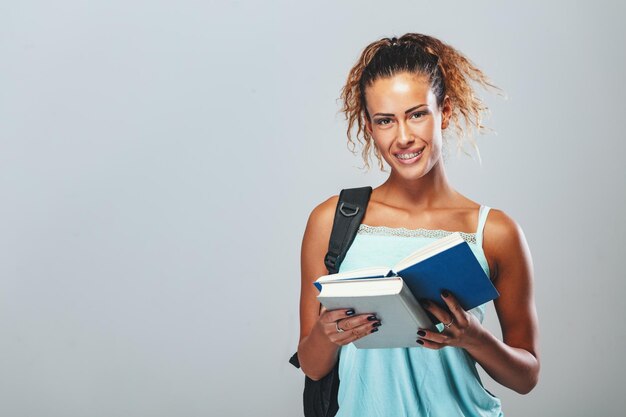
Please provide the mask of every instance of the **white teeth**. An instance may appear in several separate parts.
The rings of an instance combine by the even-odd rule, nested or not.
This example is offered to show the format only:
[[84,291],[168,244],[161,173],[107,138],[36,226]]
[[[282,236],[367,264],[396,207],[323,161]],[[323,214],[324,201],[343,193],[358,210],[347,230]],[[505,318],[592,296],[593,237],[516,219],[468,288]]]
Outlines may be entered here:
[[400,159],[410,159],[415,157],[421,154],[423,150],[418,151],[420,152],[415,153],[401,154],[397,154],[396,156]]

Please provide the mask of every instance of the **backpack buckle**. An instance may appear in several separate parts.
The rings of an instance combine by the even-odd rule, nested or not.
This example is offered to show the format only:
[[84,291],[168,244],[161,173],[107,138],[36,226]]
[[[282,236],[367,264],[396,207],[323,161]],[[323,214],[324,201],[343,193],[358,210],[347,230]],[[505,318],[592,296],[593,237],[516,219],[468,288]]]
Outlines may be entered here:
[[[347,217],[351,217],[357,214],[359,210],[359,206],[353,205],[349,203],[342,202],[339,208],[339,210],[343,215]],[[348,210],[353,210],[353,212],[345,212],[344,207],[350,209]]]

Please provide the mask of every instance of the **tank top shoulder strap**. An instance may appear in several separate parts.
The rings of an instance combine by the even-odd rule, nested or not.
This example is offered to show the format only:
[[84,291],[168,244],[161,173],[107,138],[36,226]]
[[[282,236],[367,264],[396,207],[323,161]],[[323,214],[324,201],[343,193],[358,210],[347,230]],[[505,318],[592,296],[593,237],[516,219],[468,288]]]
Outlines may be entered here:
[[483,231],[487,216],[490,210],[490,206],[481,205],[479,211],[478,224],[476,232],[476,240],[477,246],[482,247],[483,235]]

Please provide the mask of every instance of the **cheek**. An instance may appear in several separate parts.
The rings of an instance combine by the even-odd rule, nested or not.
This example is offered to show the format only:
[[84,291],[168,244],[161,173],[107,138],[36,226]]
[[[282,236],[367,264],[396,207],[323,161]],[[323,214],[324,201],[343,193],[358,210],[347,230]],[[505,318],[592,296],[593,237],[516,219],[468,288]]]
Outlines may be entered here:
[[390,145],[393,141],[394,136],[391,130],[387,130],[383,131],[379,131],[375,133],[375,136],[373,136],[373,140],[375,145],[380,149],[384,149],[390,146]]
[[414,126],[414,133],[419,137],[426,140],[429,140],[436,136],[436,128],[435,130],[436,122],[434,119],[430,118],[430,119],[422,122]]

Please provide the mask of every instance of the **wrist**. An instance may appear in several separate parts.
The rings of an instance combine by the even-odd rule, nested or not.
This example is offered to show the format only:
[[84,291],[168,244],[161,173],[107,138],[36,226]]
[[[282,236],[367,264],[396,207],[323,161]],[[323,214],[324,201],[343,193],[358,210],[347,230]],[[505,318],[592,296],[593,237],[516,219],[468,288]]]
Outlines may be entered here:
[[477,328],[475,336],[469,339],[467,344],[463,347],[468,351],[468,353],[472,354],[484,348],[493,341],[494,337],[486,328],[481,325]]

